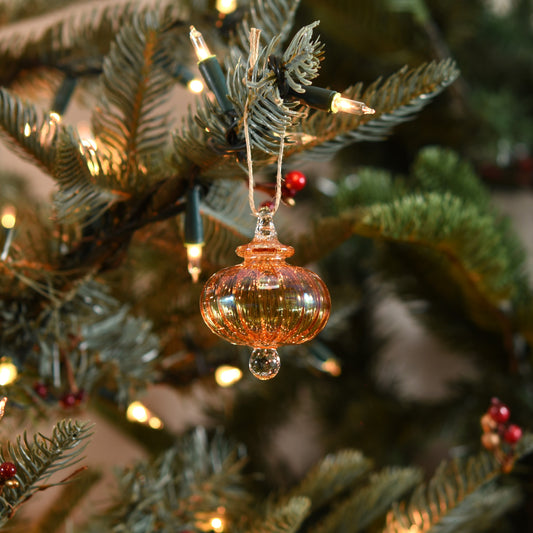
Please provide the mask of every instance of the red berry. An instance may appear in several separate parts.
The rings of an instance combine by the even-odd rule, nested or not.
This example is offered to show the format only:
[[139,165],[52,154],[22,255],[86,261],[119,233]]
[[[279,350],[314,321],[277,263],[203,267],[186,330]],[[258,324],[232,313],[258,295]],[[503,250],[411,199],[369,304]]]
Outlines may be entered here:
[[504,404],[493,404],[489,409],[489,414],[493,419],[495,421],[500,424],[505,423],[509,420],[510,416],[510,411],[508,407]]
[[285,187],[290,190],[296,192],[302,190],[305,186],[307,181],[306,176],[302,173],[298,171],[289,171],[285,176]]
[[507,443],[512,444],[514,444],[518,442],[522,436],[522,430],[518,425],[512,424],[506,429],[506,430],[504,434],[504,439]]
[[48,395],[48,388],[44,383],[38,382],[36,382],[33,388],[36,394],[42,398],[46,398]]
[[76,404],[76,395],[73,393],[66,393],[68,394],[63,395],[61,399],[60,400],[61,405],[65,408],[69,408],[75,406]]
[[0,479],[4,481],[8,480],[12,478],[16,475],[17,471],[17,468],[15,464],[11,462],[5,462],[1,464],[0,465]]

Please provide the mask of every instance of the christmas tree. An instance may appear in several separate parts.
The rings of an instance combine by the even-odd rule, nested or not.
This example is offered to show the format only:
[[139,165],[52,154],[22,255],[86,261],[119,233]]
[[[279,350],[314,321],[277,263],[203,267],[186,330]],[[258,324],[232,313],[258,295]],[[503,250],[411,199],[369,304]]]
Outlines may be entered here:
[[[0,526],[7,531],[304,533],[526,531],[531,528],[531,451],[533,303],[525,248],[497,202],[531,181],[530,25],[532,6],[524,0],[451,6],[442,0],[364,0],[326,4],[318,0],[183,1],[134,2],[8,1],[0,2],[0,130],[11,155],[27,163],[15,173],[7,163],[1,174],[0,351]],[[105,436],[100,466],[91,458],[100,434]],[[115,486],[110,488],[108,469],[118,460]],[[139,452],[128,462],[129,445]]]

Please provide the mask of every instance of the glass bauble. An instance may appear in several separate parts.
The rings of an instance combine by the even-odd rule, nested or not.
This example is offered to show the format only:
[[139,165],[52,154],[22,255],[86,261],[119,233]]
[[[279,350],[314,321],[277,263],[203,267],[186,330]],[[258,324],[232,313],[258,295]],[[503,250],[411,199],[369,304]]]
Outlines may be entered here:
[[201,314],[208,327],[216,334],[234,344],[249,345],[254,349],[250,361],[250,370],[258,379],[270,379],[278,373],[280,362],[276,347],[287,344],[298,344],[311,340],[324,328],[329,318],[331,302],[328,290],[323,281],[313,272],[304,268],[287,264],[285,259],[294,253],[293,248],[279,243],[272,219],[272,212],[264,207],[259,213],[254,238],[249,244],[237,247],[236,254],[244,258],[243,263],[223,269],[212,276],[205,285],[200,298]]

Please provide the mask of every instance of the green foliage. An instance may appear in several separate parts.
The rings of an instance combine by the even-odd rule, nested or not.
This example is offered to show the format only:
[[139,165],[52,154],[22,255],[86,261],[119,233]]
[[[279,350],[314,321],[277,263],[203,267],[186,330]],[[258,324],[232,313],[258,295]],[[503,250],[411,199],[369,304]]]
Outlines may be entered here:
[[0,451],[0,462],[11,461],[15,463],[17,468],[16,480],[20,485],[16,488],[5,487],[0,497],[1,506],[0,510],[0,526],[4,526],[20,506],[37,492],[51,486],[63,483],[62,481],[56,482],[46,485],[38,485],[45,482],[55,473],[72,467],[81,461],[80,455],[88,443],[84,441],[91,436],[91,424],[63,420],[54,427],[50,438],[40,434],[35,435],[32,440],[28,438],[26,432],[13,443],[7,443],[6,451]]
[[520,501],[520,494],[515,487],[498,487],[493,482],[501,473],[501,466],[493,456],[486,452],[465,461],[457,460],[442,464],[428,483],[419,486],[412,496],[407,507],[403,505],[395,505],[387,518],[387,525],[383,533],[398,533],[415,526],[418,531],[430,531],[434,533],[450,533],[460,531],[485,531],[494,524],[495,520],[503,515]]
[[368,485],[354,492],[347,498],[339,502],[327,516],[323,523],[313,529],[311,533],[326,533],[334,531],[338,533],[354,533],[358,531],[363,531],[386,512],[394,502],[412,489],[421,479],[421,472],[414,468],[388,468],[371,475]]
[[168,134],[168,113],[161,109],[168,99],[173,81],[169,73],[173,62],[173,40],[170,32],[165,32],[156,12],[146,11],[134,16],[131,23],[123,26],[103,63],[103,73],[101,79],[103,90],[100,103],[93,115],[93,126],[100,149],[114,161],[118,158],[118,163],[112,163],[112,169],[116,176],[117,185],[123,190],[140,192],[150,183],[148,171],[154,157],[162,151]]
[[438,147],[426,147],[419,152],[412,166],[411,176],[422,189],[429,192],[448,193],[475,205],[481,211],[491,212],[491,199],[488,191],[483,185],[470,163],[460,158],[458,154],[451,150]]
[[365,475],[372,465],[371,461],[360,452],[355,450],[345,450],[327,456],[318,463],[314,468],[310,470],[300,484],[291,491],[290,495],[304,496],[309,498],[314,511],[328,504],[351,488]]
[[284,504],[275,507],[266,511],[266,516],[261,518],[252,528],[253,533],[297,533],[300,529],[300,527],[307,516],[310,508],[310,502],[308,498],[302,497],[293,497]]
[[245,489],[242,469],[244,465],[238,449],[220,434],[216,434],[209,439],[205,429],[198,428],[189,435],[179,439],[175,446],[151,463],[142,462],[124,473],[120,480],[121,488],[117,502],[111,513],[97,522],[95,531],[104,530],[113,532],[150,533],[154,531],[175,532],[187,527],[192,529],[220,514],[219,507],[225,507],[230,519],[239,521],[239,517],[246,513],[249,497]]
[[17,96],[0,87],[0,127],[5,138],[14,151],[24,158],[29,160],[49,173],[52,173],[56,149],[55,144],[60,126],[48,116],[40,117],[34,106],[24,102]]
[[55,196],[55,207],[58,220],[62,222],[78,222],[82,225],[89,224],[102,215],[104,211],[117,197],[114,193],[98,185],[107,181],[101,156],[92,148],[84,145],[76,132],[70,127],[62,131],[57,140],[56,163],[54,167],[54,175],[60,187]]
[[340,113],[332,116],[321,113],[310,114],[298,127],[296,131],[312,136],[308,142],[291,146],[287,152],[291,154],[306,151],[306,158],[322,159],[329,157],[342,148],[355,142],[383,140],[391,131],[393,127],[411,119],[436,96],[456,79],[459,73],[453,60],[448,59],[437,62],[431,62],[410,70],[406,66],[381,83],[379,79],[363,91],[360,83],[343,91],[343,95],[348,98],[362,101],[377,111],[374,115],[352,115]]

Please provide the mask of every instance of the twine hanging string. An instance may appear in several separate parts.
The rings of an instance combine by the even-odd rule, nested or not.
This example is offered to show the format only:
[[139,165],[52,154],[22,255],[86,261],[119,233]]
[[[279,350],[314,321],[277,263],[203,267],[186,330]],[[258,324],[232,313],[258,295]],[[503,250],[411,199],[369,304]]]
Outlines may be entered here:
[[[243,114],[244,132],[246,147],[248,171],[248,193],[250,208],[254,216],[259,216],[259,211],[255,208],[254,193],[254,188],[253,165],[250,139],[248,122],[250,101],[250,90],[248,94],[246,101]],[[278,153],[274,208],[272,210],[272,215],[274,215],[278,209],[281,200],[282,180],[282,166],[284,146],[285,128],[280,138],[279,155]],[[258,58],[259,50],[260,30],[256,28],[251,28],[249,36],[250,44],[250,49],[248,79],[250,81],[254,80],[254,68]]]

